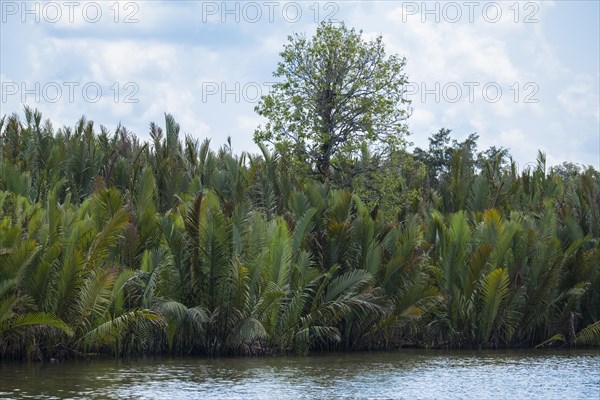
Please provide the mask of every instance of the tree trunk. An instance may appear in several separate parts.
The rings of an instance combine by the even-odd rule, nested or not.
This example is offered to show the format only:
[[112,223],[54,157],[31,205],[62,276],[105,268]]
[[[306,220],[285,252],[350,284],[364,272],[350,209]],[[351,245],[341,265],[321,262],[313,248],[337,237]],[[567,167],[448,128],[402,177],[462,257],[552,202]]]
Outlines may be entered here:
[[576,342],[575,323],[575,317],[574,312],[571,311],[569,314],[568,327],[568,341],[570,346],[574,346]]

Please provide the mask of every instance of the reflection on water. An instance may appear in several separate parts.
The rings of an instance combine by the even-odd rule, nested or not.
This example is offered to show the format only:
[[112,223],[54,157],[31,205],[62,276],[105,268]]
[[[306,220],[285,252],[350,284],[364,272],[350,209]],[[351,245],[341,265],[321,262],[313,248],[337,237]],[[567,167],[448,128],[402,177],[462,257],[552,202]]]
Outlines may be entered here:
[[0,398],[131,398],[164,399],[199,398],[203,399],[240,398],[294,399],[299,398],[465,398],[480,399],[485,398],[600,399],[600,351],[551,352],[451,352],[406,350],[401,352],[340,354],[321,356],[229,359],[150,359],[129,361],[95,360],[90,362],[34,363],[0,363]]

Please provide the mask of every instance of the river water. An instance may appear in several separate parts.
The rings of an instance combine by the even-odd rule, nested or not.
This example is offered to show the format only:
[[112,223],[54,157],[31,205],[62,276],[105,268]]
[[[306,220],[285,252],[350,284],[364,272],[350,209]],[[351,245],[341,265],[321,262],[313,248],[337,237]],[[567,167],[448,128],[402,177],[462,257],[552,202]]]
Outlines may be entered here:
[[186,358],[182,359],[146,359],[126,361],[102,360],[49,363],[0,363],[0,398],[78,398],[209,399],[276,399],[323,398],[490,399],[600,399],[600,351],[470,352],[449,352],[414,350],[403,350],[396,352],[359,353],[293,357],[222,359]]

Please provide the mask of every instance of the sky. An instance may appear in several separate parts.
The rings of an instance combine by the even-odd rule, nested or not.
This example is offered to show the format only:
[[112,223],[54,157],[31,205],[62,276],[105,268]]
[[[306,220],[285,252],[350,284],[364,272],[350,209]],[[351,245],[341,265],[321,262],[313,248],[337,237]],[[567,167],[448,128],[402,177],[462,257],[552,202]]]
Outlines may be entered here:
[[480,151],[492,146],[508,148],[521,168],[535,162],[538,149],[545,152],[549,166],[566,161],[600,168],[600,6],[598,1],[322,1],[18,1],[0,0],[0,115],[23,113],[24,104],[37,109],[57,127],[72,126],[82,115],[114,131],[120,122],[144,141],[148,139],[150,121],[164,126],[164,113],[173,114],[183,133],[198,139],[211,138],[212,148],[219,148],[231,136],[234,152],[259,152],[252,139],[254,130],[265,121],[253,111],[261,95],[268,94],[281,50],[293,32],[312,36],[321,20],[331,20],[361,31],[365,41],[382,35],[387,53],[406,57],[407,93],[413,112],[407,121],[412,145],[427,148],[429,136],[442,128],[450,129],[458,141],[477,132]]

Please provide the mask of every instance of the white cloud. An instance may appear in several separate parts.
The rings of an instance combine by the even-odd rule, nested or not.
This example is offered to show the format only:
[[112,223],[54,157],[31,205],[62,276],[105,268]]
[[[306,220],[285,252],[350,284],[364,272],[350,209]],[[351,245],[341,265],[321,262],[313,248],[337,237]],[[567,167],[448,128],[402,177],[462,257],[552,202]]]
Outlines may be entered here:
[[592,116],[598,121],[600,121],[600,101],[598,93],[598,86],[588,80],[585,82],[579,82],[568,85],[557,97],[558,101],[564,108],[569,113],[575,117],[581,117]]

